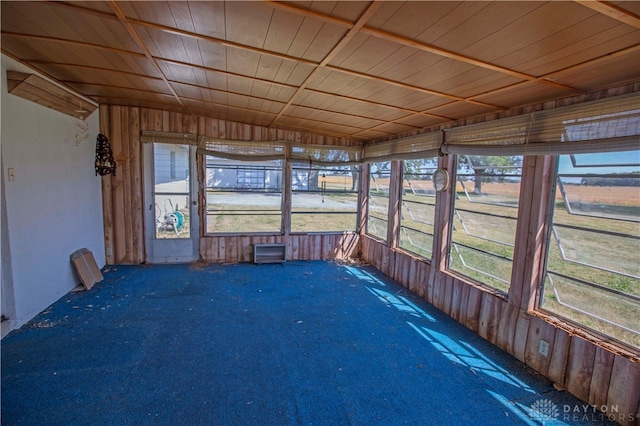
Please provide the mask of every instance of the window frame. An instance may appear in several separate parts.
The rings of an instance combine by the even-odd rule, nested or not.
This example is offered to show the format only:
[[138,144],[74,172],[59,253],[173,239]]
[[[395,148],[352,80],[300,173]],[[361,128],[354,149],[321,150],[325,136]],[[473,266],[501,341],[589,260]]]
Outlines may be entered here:
[[[312,190],[308,189],[294,189],[293,178],[296,170],[302,170],[306,169],[316,171],[320,173],[324,176],[323,171],[328,171],[334,168],[345,167],[351,167],[354,165],[349,165],[311,164],[293,160],[288,161],[291,172],[290,193],[290,200],[288,212],[285,213],[289,215],[289,233],[298,235],[303,234],[325,234],[329,235],[333,234],[358,233],[358,226],[361,213],[360,208],[360,200],[361,196],[359,183],[362,178],[362,165],[357,165],[357,171],[349,170],[342,170],[347,174],[356,174],[355,180],[354,189],[346,191],[333,191],[320,188]],[[322,195],[324,204],[324,196],[332,192],[339,194],[346,194],[355,195],[355,209],[352,211],[340,211],[322,210],[317,212],[303,211],[295,211],[294,202],[295,194],[305,194],[316,193]],[[294,229],[294,219],[296,215],[322,215],[353,215],[352,229],[338,230],[310,230]],[[307,174],[307,181],[309,177]]]
[[[403,237],[403,220],[405,201],[405,188],[404,183],[407,178],[406,162],[417,160],[434,160],[431,167],[422,167],[428,169],[433,169],[433,172],[429,174],[421,172],[420,176],[429,175],[428,184],[433,187],[433,174],[440,168],[440,160],[439,156],[436,155],[412,160],[402,160],[402,167],[399,200],[398,204],[400,209],[398,217],[398,225],[397,248],[411,254],[413,256],[417,256],[429,262],[431,262],[435,252],[436,234],[437,225],[436,220],[438,207],[438,192],[433,188],[433,205],[434,213],[432,219],[433,234],[431,234],[431,247],[428,248],[428,256],[422,254],[407,247],[402,245]],[[418,232],[423,232],[412,228],[411,230]]]
[[[389,224],[393,225],[392,221],[390,217],[391,213],[391,200],[393,188],[392,182],[393,176],[393,167],[394,161],[386,160],[388,161],[384,161],[369,163],[367,164],[368,170],[368,180],[366,185],[367,191],[367,207],[366,205],[367,214],[365,220],[365,234],[368,236],[392,245],[394,241],[389,241],[389,237],[390,229]],[[373,164],[388,164],[388,176],[389,182],[386,199],[387,201],[387,206],[384,219],[380,218],[377,219],[386,222],[385,233],[375,234],[370,231],[370,221],[372,201],[371,190],[371,184],[374,179],[373,173],[371,170]]]
[[[572,154],[552,155],[554,166],[550,178],[552,184],[548,192],[548,200],[546,212],[546,218],[545,247],[541,262],[540,272],[537,278],[534,295],[532,295],[531,312],[536,312],[549,317],[557,318],[562,321],[567,323],[578,329],[583,330],[606,341],[612,341],[621,347],[628,348],[634,351],[638,351],[640,347],[620,339],[612,334],[604,331],[599,330],[572,317],[555,311],[544,306],[545,296],[546,282],[549,271],[549,261],[550,251],[554,243],[553,229],[555,222],[555,203],[560,179],[562,175],[559,170],[560,164],[560,157],[563,155],[574,155]],[[602,283],[592,282],[586,285],[592,285],[596,287],[605,287]],[[551,271],[551,273],[557,275],[558,271]],[[601,150],[600,154],[607,152],[606,150]],[[588,316],[593,316],[589,313],[583,313]],[[570,277],[580,280],[580,277]],[[604,322],[610,322],[604,319]]]
[[[214,237],[245,235],[251,236],[256,235],[284,235],[285,197],[285,172],[286,162],[284,158],[268,161],[276,161],[280,163],[280,166],[267,165],[267,161],[257,161],[231,160],[209,154],[203,154],[204,182],[202,186],[204,195],[204,202],[202,207],[203,223],[204,224],[203,231],[204,236],[216,236]],[[280,197],[278,210],[271,210],[267,209],[263,211],[273,211],[272,216],[279,215],[279,229],[260,231],[256,230],[250,231],[208,231],[208,219],[210,215],[208,207],[208,194],[222,193],[227,192],[237,194],[247,194],[270,193],[279,194]],[[234,187],[232,191],[218,190],[220,191],[212,190],[207,186],[208,164],[208,159],[213,159],[213,161],[233,161],[238,163],[223,168],[226,170],[236,169],[238,171],[256,170],[256,168],[263,167],[265,172],[265,180],[268,169],[277,173],[279,177],[279,190],[275,191],[261,191],[255,188],[242,191]],[[257,215],[249,213],[245,215],[239,214],[233,214],[233,216],[247,216],[251,217]],[[238,184],[239,176],[236,174],[236,187]],[[247,166],[242,166],[245,162]],[[266,165],[261,166],[261,163]]]
[[[519,169],[518,180],[518,192],[516,209],[517,209],[514,219],[513,241],[512,246],[511,259],[501,256],[496,253],[486,253],[489,255],[495,255],[496,258],[504,260],[510,260],[510,267],[508,280],[506,283],[507,288],[503,289],[483,281],[464,272],[451,268],[451,262],[455,246],[454,237],[454,224],[457,207],[456,209],[457,188],[460,176],[459,171],[459,158],[461,154],[452,155],[451,169],[450,173],[451,177],[451,183],[447,191],[450,196],[449,200],[450,204],[447,219],[446,254],[442,262],[442,271],[466,282],[480,287],[505,299],[511,298],[512,291],[514,282],[519,282],[515,279],[517,256],[518,256],[517,249],[522,238],[520,234],[520,224],[523,193],[522,184],[524,178],[525,164],[526,156],[518,156],[521,158],[519,166],[514,168]],[[481,155],[484,157],[506,157],[498,155]],[[482,275],[489,275],[487,272],[477,271]],[[507,242],[499,243],[495,243],[507,245]],[[475,248],[471,247],[472,250],[478,250]]]

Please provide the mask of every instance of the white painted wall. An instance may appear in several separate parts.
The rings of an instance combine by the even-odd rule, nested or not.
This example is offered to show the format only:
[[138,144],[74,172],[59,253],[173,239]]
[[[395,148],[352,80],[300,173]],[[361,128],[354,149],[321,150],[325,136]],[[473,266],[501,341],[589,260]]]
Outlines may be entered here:
[[160,143],[154,143],[154,168],[155,184],[159,184],[176,181],[182,181],[186,179],[189,172],[189,145],[166,144]]
[[[89,139],[76,145],[76,119],[7,93],[6,70],[32,72],[9,58],[2,56],[1,123],[2,202],[2,281],[3,313],[10,318],[9,328],[14,329],[20,326],[79,284],[78,280],[70,262],[70,254],[81,247],[91,250],[100,268],[105,265],[101,187],[101,180],[94,172],[95,147],[99,126],[98,111],[94,112],[87,120],[89,127]],[[15,179],[9,182],[8,168],[13,168]],[[7,330],[6,320],[3,326],[3,337]]]

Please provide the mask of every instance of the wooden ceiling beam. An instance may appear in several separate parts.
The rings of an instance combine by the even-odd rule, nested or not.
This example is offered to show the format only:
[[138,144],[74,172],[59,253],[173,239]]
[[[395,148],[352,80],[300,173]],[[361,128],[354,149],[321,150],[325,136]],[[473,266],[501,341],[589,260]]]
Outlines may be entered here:
[[470,98],[466,98],[453,95],[428,89],[418,86],[408,84],[397,81],[358,72],[342,68],[331,66],[327,66],[324,68],[368,79],[378,81],[392,85],[420,92],[427,94],[445,98],[452,100],[472,103],[481,106],[494,109],[502,110],[506,109],[505,107],[477,101]]
[[544,78],[549,79],[557,78],[560,75],[565,74],[569,72],[574,72],[578,70],[592,66],[602,62],[617,58],[622,56],[640,51],[640,44],[636,44],[636,45],[613,52],[587,61],[564,68],[563,69],[554,71],[545,75]]
[[[475,66],[487,69],[525,80],[540,80],[539,78],[535,76],[504,67],[454,52],[412,39],[394,34],[371,27],[363,26],[360,31],[361,33],[424,51]],[[351,25],[349,21],[305,9],[299,7],[273,1],[267,2],[273,7],[293,13],[302,16],[321,20],[336,25],[347,27]],[[548,84],[560,87],[560,84],[549,80]],[[580,90],[568,87],[567,88],[579,91]],[[543,79],[543,83],[547,84]]]
[[[165,32],[220,44],[227,46],[249,51],[298,63],[301,63],[317,67],[322,64],[320,63],[271,51],[224,40],[187,31],[179,30],[161,25],[138,20],[130,19],[129,21],[138,25],[156,29]],[[343,73],[349,74],[368,79],[382,81],[393,84],[397,86],[412,90],[416,90],[419,86],[415,86],[382,78],[364,73],[357,72],[342,68],[333,66],[326,64],[324,68]],[[465,100],[466,98],[459,97],[442,92],[434,91],[420,87],[420,91],[436,96],[457,100]],[[469,98],[468,102],[486,106],[486,105]],[[182,63],[189,66],[199,67],[199,65]],[[502,106],[497,108],[505,109]]]
[[404,112],[410,114],[418,114],[426,116],[433,118],[452,120],[451,118],[446,117],[410,109],[383,103],[376,102],[344,95],[338,95],[331,92],[327,92],[315,89],[311,89],[307,88],[306,91],[313,93],[316,93],[332,97],[370,105],[380,107],[391,109]]
[[115,0],[107,0],[107,2],[129,34],[133,38],[136,43],[142,50],[147,58],[157,70],[170,91],[180,105],[184,107],[184,106],[180,98],[175,91],[162,71],[162,70],[143,41],[137,33],[130,22],[128,22],[127,18],[122,11]]
[[280,53],[259,48],[210,36],[208,36],[188,31],[165,26],[160,24],[152,23],[135,19],[128,19],[133,24],[154,29],[167,33],[173,34],[222,45],[227,47],[231,47],[264,55],[281,59],[314,66],[318,66],[318,62],[313,61]]
[[375,13],[382,5],[383,1],[374,1],[351,27],[342,38],[307,77],[302,83],[297,90],[275,118],[272,123],[278,120],[300,95],[310,83],[319,73],[358,33],[365,24]]
[[46,65],[62,67],[67,68],[81,68],[96,71],[114,72],[117,73],[140,78],[156,80],[163,80],[159,77],[155,77],[144,74],[112,68],[99,67],[90,65],[58,62],[53,61],[41,60],[35,60],[30,60],[23,61],[29,64],[40,65]]
[[[350,101],[401,111],[411,114],[423,115],[432,118],[447,120],[453,120],[452,118],[421,111],[413,110],[392,105],[338,94],[314,89],[309,89],[308,87],[304,90],[311,93],[316,93]],[[212,68],[204,66],[191,64],[180,61],[171,60],[159,57],[156,57],[156,59],[164,62],[191,67],[228,76],[232,76],[236,77],[249,79],[253,81],[263,82],[263,83],[296,90],[298,86],[258,78],[239,74]],[[170,80],[170,82],[175,83],[189,85],[201,88],[206,88],[206,87],[175,80]],[[216,89],[208,88],[211,90],[218,90]],[[373,119],[373,117],[365,117]]]
[[[131,25],[137,25],[195,39],[207,41],[286,60],[318,67],[321,63],[266,50],[209,36],[203,35],[158,24],[131,18],[126,18]],[[504,107],[482,103],[473,99],[474,97],[465,98],[388,79],[339,67],[329,65],[326,57],[324,68],[339,72],[357,76],[363,78],[387,83],[410,90],[415,90],[432,95],[458,101],[465,101],[476,105],[500,109],[505,109]],[[358,31],[408,46],[455,59],[456,54],[402,37],[367,27],[363,24],[359,27]],[[317,19],[347,28],[354,26],[352,22],[287,4],[270,1],[268,4],[278,9],[285,10],[305,17]],[[539,78],[462,56],[457,54],[459,60],[467,59],[474,65],[491,69],[524,79],[534,81]],[[90,10],[82,7],[60,3],[66,7],[70,7],[77,11]],[[114,17],[112,15],[99,12],[100,16]],[[558,83],[549,81],[549,84],[562,86]],[[49,3],[59,5],[56,1]],[[191,66],[197,65],[187,64]]]
[[592,10],[640,30],[640,17],[629,11],[607,1],[595,0],[573,0],[577,3]]
[[[285,102],[267,98],[254,96],[254,95],[248,95],[244,93],[225,91],[195,84],[185,83],[183,82],[170,80],[171,82],[199,89],[228,93],[235,95],[248,97],[249,96],[253,99],[256,99],[261,101],[279,103],[284,105]],[[354,114],[347,113],[339,111],[335,111],[328,109],[323,109],[328,113],[334,113],[352,117],[359,119],[378,121],[385,124],[385,121],[373,117]],[[304,108],[313,109],[315,108],[308,106],[301,104],[293,104],[293,106]],[[184,100],[188,99],[193,100],[193,98],[182,97]],[[409,111],[410,114],[418,113],[419,112],[413,111]],[[276,113],[269,113],[272,115],[276,116]]]
[[276,1],[265,1],[265,3],[276,9],[286,11],[301,16],[321,21],[348,29],[355,25],[350,21],[335,17],[311,10]]
[[0,31],[0,34],[18,38],[26,39],[47,41],[64,44],[73,45],[94,49],[99,49],[121,54],[124,54],[136,56],[143,58],[146,56],[143,53],[111,47],[112,46],[99,45],[92,43],[75,40],[31,34],[18,33],[6,31]]
[[[140,88],[99,83],[94,83],[82,82],[71,80],[58,80],[62,83],[72,87],[75,85],[91,86],[107,88],[112,89],[132,91],[162,96],[173,97],[173,93],[164,93],[156,91]],[[103,95],[88,95],[90,96],[94,96],[109,97]]]
[[[201,65],[197,65],[180,61],[165,58],[161,57],[154,57],[156,60],[164,62],[202,70],[219,74],[227,76],[230,76],[248,79],[256,82],[260,82],[280,87],[297,90],[298,86],[296,85],[288,84],[246,75],[236,73],[222,70]],[[187,83],[181,82],[185,85]]]
[[[160,57],[154,56],[155,60],[217,73],[229,76],[233,76],[291,89],[296,89],[298,86],[234,73],[200,65],[192,64]],[[306,88],[305,90],[352,101],[398,110],[411,114],[423,115],[432,118],[447,120],[452,120],[451,118],[422,111],[418,111],[399,107],[383,103],[366,100],[313,89]],[[142,58],[147,58],[144,54],[130,51],[66,39],[41,36],[12,33],[7,33],[18,37],[27,38],[44,39],[60,43],[80,45],[84,47],[103,49],[116,52],[116,53],[136,56]],[[138,77],[159,80],[163,78],[119,70],[79,64],[58,63],[50,61],[36,60],[26,60],[25,63],[34,64],[79,67],[113,72],[117,72]],[[167,80],[171,83],[190,84],[188,83],[172,80]],[[373,78],[368,76],[367,75],[358,75],[365,78]],[[413,89],[409,85],[407,89]],[[293,60],[296,58],[285,58]],[[314,61],[313,64],[318,65]]]
[[535,79],[535,77],[525,73],[520,72],[504,67],[499,66],[467,56],[412,39],[382,31],[377,29],[367,27],[362,29],[362,33],[378,38],[393,42],[405,46],[410,47],[450,59],[504,74],[525,80],[530,80]]

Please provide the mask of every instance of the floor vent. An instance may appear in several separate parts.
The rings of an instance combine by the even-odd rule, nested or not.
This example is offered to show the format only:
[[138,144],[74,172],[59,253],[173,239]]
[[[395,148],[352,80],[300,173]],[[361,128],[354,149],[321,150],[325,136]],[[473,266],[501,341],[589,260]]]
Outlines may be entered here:
[[286,244],[254,244],[254,263],[258,264],[261,263],[281,263],[285,262],[286,256]]

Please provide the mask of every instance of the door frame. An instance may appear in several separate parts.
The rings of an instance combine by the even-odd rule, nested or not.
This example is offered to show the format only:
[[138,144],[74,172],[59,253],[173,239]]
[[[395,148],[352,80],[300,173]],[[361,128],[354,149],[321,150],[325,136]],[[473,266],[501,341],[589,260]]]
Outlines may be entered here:
[[196,155],[197,147],[189,144],[189,197],[190,203],[189,216],[190,237],[170,239],[156,238],[155,234],[156,226],[155,188],[154,151],[155,142],[144,143],[143,151],[144,183],[144,201],[145,211],[144,215],[146,252],[146,262],[159,264],[164,263],[187,263],[197,261],[199,257],[199,243],[200,227],[198,197],[198,189],[199,191]]

